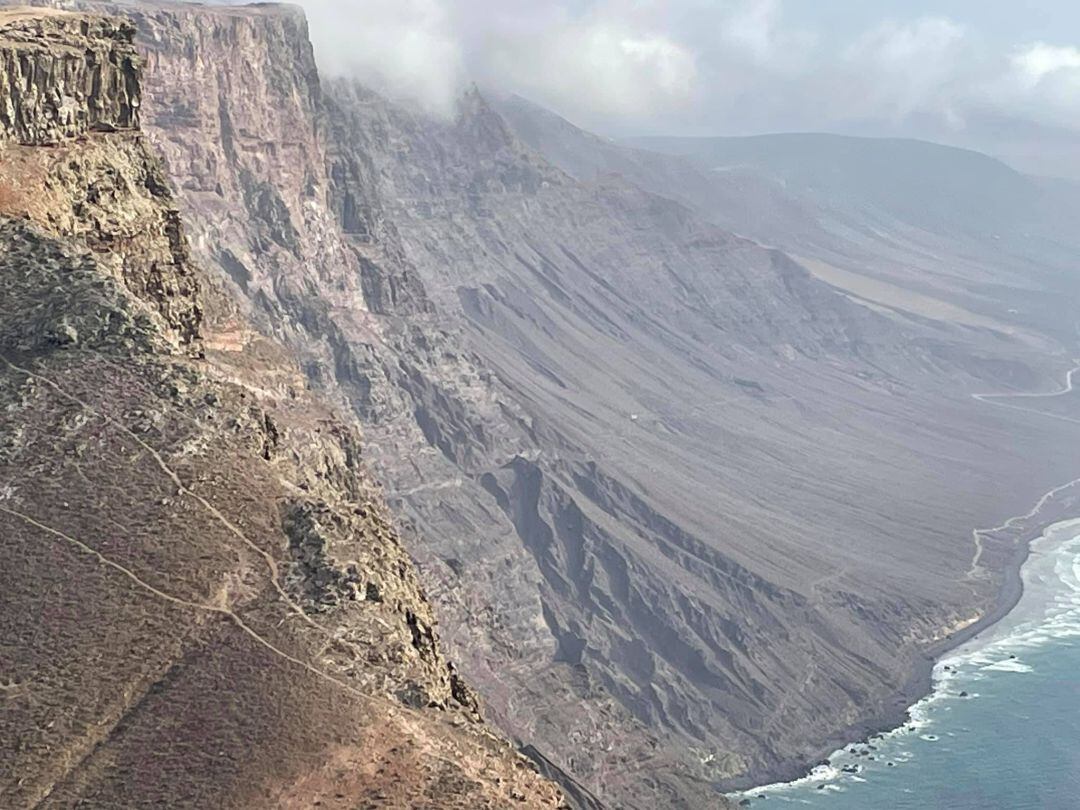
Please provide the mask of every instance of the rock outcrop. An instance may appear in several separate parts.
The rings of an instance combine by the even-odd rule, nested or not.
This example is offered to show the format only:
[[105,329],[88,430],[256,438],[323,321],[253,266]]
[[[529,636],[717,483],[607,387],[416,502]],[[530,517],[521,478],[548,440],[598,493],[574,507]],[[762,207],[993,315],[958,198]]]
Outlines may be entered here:
[[[9,191],[0,209],[0,629],[3,640],[0,787],[3,807],[300,807],[482,808],[563,806],[559,791],[482,722],[477,698],[441,652],[434,614],[377,488],[365,470],[359,427],[313,396],[293,355],[256,333],[189,256],[184,228],[160,164],[141,134],[107,113],[140,96],[129,23],[95,15],[21,12],[0,14],[0,63],[26,65],[25,48],[35,52],[33,105],[19,112],[20,95],[2,99],[18,122],[42,115],[37,98],[70,98],[98,111],[67,119],[36,141],[10,130],[0,142],[0,174]],[[78,69],[56,67],[77,50],[89,66],[124,65],[124,83],[90,72],[83,98],[72,95]]]
[[182,231],[179,214],[161,166],[137,128],[140,90],[132,24],[124,19],[16,9],[0,12],[3,83],[0,87],[7,124],[0,131],[4,159],[0,169],[0,214],[24,217],[51,231],[73,237],[87,244],[104,267],[153,312],[162,331],[176,345],[197,353],[197,337],[202,317],[197,280]]
[[3,34],[0,85],[0,137],[34,145],[50,144],[91,132],[137,129],[140,100],[133,26],[125,18],[77,17],[60,13],[15,8],[0,12]]

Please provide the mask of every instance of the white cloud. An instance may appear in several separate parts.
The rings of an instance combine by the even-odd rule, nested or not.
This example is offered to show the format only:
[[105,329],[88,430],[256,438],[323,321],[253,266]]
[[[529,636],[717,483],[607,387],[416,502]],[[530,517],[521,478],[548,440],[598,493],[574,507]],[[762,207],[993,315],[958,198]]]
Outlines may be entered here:
[[360,4],[331,0],[303,0],[320,69],[329,75],[358,75],[379,90],[397,97],[414,100],[442,114],[451,111],[466,77],[461,39],[454,27],[449,5],[441,0],[365,0]]
[[1080,126],[1080,48],[1038,42],[1017,48],[1008,60],[1008,70],[987,89],[996,101],[1026,118],[1042,123],[1077,130]]
[[1035,87],[1046,78],[1066,74],[1071,76],[1080,71],[1080,48],[1065,46],[1056,46],[1041,42],[1024,47],[1012,56],[1012,64],[1030,87]]
[[392,96],[415,100],[440,114],[452,111],[457,94],[472,80],[532,95],[543,101],[573,111],[620,117],[662,112],[687,101],[692,90],[696,73],[694,53],[653,26],[656,10],[640,0],[614,0],[604,3],[557,2],[541,3],[507,0],[497,5],[477,0],[365,0],[360,4],[336,0],[301,0],[308,15],[320,69],[328,75],[356,75]]
[[697,74],[695,54],[666,36],[637,30],[603,13],[571,21],[550,30],[540,41],[526,37],[503,43],[492,52],[484,67],[484,80],[533,97],[542,102],[555,105],[571,114],[630,117],[660,114],[689,101]]
[[953,108],[955,84],[962,74],[966,33],[964,27],[949,19],[937,17],[927,17],[906,23],[887,21],[866,32],[844,50],[843,59],[850,76],[849,81],[864,90],[861,98],[848,98],[848,104],[862,105],[861,116],[876,115],[898,120],[921,110],[934,110],[951,117],[956,114]]
[[712,6],[720,42],[735,55],[743,56],[759,67],[775,72],[804,67],[803,60],[810,55],[817,43],[817,38],[813,33],[784,25],[782,0],[741,0],[741,2],[726,7],[722,4]]
[[895,129],[917,120],[959,131],[974,113],[1014,116],[1080,129],[1080,48],[1039,42],[1015,48],[980,37],[977,18],[963,22],[935,15],[883,21],[848,36],[793,24],[782,0],[348,0],[300,0],[308,11],[321,69],[328,73],[352,73],[394,96],[414,98],[436,111],[449,112],[467,81],[528,96],[589,127],[606,131],[745,132],[793,129]]
[[721,27],[721,35],[730,45],[743,50],[759,62],[767,62],[776,55],[775,40],[777,36],[781,10],[778,0],[751,0],[733,10],[723,21]]

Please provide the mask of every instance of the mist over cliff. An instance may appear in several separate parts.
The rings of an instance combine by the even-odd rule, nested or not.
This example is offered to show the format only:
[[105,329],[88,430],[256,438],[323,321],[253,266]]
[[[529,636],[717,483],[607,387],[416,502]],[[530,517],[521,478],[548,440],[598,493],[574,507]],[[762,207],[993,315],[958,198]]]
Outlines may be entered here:
[[743,135],[785,131],[924,138],[999,154],[1028,172],[1080,177],[1077,90],[1080,85],[1080,44],[1066,35],[1080,24],[1073,4],[1052,0],[1033,12],[957,5],[944,10],[931,3],[882,8],[845,0],[810,9],[777,0],[734,0],[722,3],[577,0],[538,4],[522,2],[492,4],[475,0],[374,0],[360,4],[335,0],[304,0],[321,69],[327,75],[355,77],[398,100],[412,100],[444,116],[452,113],[454,99],[474,81],[490,91],[521,94],[553,109],[578,124],[607,135]]

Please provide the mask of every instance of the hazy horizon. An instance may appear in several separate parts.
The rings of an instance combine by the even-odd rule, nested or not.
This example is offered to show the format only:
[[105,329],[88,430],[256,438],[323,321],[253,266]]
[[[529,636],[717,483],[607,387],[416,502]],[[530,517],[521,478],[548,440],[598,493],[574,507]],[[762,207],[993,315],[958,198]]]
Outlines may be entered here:
[[538,5],[514,0],[494,8],[478,0],[369,0],[360,4],[335,0],[299,0],[309,18],[320,69],[328,75],[355,75],[385,93],[446,114],[469,83],[527,97],[586,129],[608,136],[664,135],[687,136],[811,132],[919,138],[983,151],[1002,158],[1024,172],[1080,177],[1080,32],[1080,9],[1064,0],[1045,0],[1021,8],[991,7],[965,0],[922,2],[831,0],[813,6],[779,0],[735,0],[713,4],[699,0],[566,0]]

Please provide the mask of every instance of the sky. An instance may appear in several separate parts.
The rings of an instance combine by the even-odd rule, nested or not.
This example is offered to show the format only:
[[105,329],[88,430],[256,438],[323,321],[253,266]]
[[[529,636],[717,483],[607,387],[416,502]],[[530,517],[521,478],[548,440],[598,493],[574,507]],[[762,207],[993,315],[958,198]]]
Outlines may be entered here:
[[1075,150],[1080,162],[1080,0],[643,0],[300,0],[307,11],[322,72],[356,75],[394,97],[411,99],[438,113],[451,114],[458,94],[472,82],[495,91],[518,93],[558,112],[575,123],[603,134],[745,134],[786,131],[824,131],[915,136],[968,145],[1052,155],[1058,150]]

